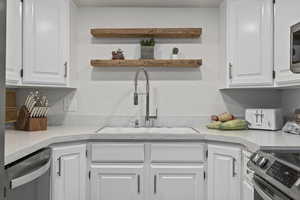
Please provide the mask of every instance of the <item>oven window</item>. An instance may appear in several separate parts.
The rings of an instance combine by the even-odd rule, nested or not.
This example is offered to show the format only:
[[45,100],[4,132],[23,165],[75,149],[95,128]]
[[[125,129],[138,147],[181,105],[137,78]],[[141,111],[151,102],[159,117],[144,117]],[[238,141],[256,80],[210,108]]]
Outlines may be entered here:
[[299,64],[300,62],[300,30],[293,32],[293,36],[292,47],[293,45],[292,54],[292,64]]

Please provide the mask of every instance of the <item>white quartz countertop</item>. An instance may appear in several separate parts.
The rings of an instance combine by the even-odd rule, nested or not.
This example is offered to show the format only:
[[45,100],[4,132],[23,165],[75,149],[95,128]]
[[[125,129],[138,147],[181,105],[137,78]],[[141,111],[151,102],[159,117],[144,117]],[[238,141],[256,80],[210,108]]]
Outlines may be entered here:
[[[251,151],[255,151],[262,148],[300,148],[300,136],[283,134],[282,132],[246,130],[247,131],[227,131],[209,130],[203,126],[194,129],[184,128],[165,128],[157,130],[155,128],[151,130],[147,129],[143,130],[142,129],[130,131],[130,129],[112,128],[105,128],[96,134],[96,130],[100,127],[74,127],[49,127],[48,131],[33,132],[29,132],[13,130],[6,130],[5,147],[5,164],[11,163],[42,148],[48,147],[52,144],[58,143],[84,141],[106,140],[113,141],[120,141],[124,140],[128,141],[143,140],[160,140],[185,141],[189,140],[198,141],[205,141],[224,142],[240,144],[244,146]],[[149,131],[145,133],[140,132]]]

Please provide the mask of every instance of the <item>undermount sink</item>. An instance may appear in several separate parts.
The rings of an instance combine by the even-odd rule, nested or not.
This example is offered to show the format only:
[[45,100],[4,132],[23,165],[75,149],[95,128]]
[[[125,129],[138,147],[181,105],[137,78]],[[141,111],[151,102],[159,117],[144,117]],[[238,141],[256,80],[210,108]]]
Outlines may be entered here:
[[97,133],[102,134],[198,134],[198,132],[192,128],[184,127],[153,127],[149,128],[145,127],[138,128],[126,127],[105,127],[97,131]]

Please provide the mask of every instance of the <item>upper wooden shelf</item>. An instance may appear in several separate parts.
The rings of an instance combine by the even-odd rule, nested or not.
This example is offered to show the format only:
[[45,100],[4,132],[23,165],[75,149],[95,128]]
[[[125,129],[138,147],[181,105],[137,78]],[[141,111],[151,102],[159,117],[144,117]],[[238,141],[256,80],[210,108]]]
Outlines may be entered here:
[[158,59],[160,60],[154,59],[141,59],[139,60],[91,60],[91,65],[94,67],[181,67],[192,68],[196,68],[202,65],[202,60],[200,59]]
[[106,29],[98,28],[96,29],[91,29],[91,33],[94,37],[101,38],[154,38],[197,38],[201,36],[202,30],[201,28],[145,28],[115,29]]

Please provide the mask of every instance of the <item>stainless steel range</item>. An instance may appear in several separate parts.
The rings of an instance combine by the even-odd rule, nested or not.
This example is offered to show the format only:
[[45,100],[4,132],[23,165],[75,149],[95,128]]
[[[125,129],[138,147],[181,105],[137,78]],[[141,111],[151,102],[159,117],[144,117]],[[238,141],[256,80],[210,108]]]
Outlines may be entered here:
[[250,159],[248,163],[249,168],[254,171],[253,183],[255,192],[254,197],[255,200],[300,200],[300,149],[298,150],[275,150],[259,151],[253,154]]

